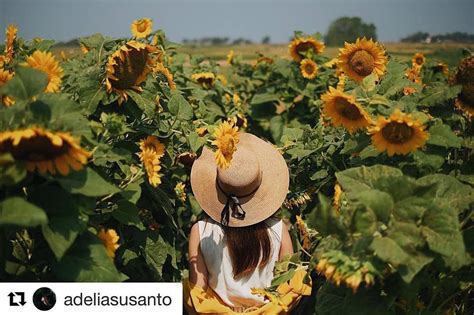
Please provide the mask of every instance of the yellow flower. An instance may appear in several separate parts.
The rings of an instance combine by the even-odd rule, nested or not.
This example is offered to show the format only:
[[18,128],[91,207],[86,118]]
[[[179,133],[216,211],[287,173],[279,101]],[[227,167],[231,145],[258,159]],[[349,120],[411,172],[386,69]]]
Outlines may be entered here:
[[68,175],[71,169],[77,171],[83,168],[91,154],[79,145],[79,141],[72,137],[72,135],[66,132],[54,132],[38,127],[11,131],[5,131],[0,133],[0,153],[9,153],[18,161],[24,162],[27,170],[33,172],[36,168],[42,174],[48,173],[55,175],[57,170],[62,175]]
[[335,68],[337,65],[338,60],[337,58],[333,58],[327,62],[323,64],[324,67],[329,68]]
[[228,54],[227,55],[227,62],[229,65],[233,64],[234,60],[234,50],[230,50]]
[[183,182],[178,182],[175,187],[174,189],[175,193],[179,200],[180,200],[183,202],[187,201],[186,200],[185,185]]
[[334,192],[333,207],[338,211],[340,208],[341,201],[342,189],[340,185],[341,184],[336,183],[334,187]]
[[405,75],[411,81],[417,83],[421,83],[422,81],[420,74],[420,68],[415,67],[411,67],[413,68],[408,69]]
[[209,72],[201,72],[203,73],[198,73],[192,74],[191,78],[198,83],[203,87],[207,89],[211,88],[214,84],[215,79],[215,75],[213,73]]
[[207,127],[198,127],[200,128],[196,128],[196,131],[199,137],[201,137],[205,136],[208,132],[208,131]]
[[305,57],[307,52],[310,51],[314,54],[319,54],[323,52],[325,45],[321,42],[311,37],[300,37],[294,39],[289,45],[290,54],[294,61],[299,62]]
[[14,42],[15,42],[18,30],[13,24],[11,24],[7,26],[6,30],[5,51],[5,59],[6,63],[10,63],[14,56]]
[[[0,88],[10,80],[13,78],[14,74],[8,71],[1,68],[0,69]],[[4,104],[3,105],[8,107],[14,104],[15,102],[13,98],[9,96],[0,94],[0,103]]]
[[222,85],[225,85],[223,86],[227,85],[228,82],[226,78],[223,74],[220,74],[216,76],[216,79],[222,83]]
[[296,224],[300,234],[303,239],[303,243],[302,245],[303,249],[308,250],[310,249],[311,245],[311,239],[310,241],[308,230],[307,230],[305,222],[303,220],[300,215],[296,215]]
[[254,67],[256,67],[260,64],[265,64],[270,65],[274,63],[274,62],[273,58],[265,56],[260,56],[256,61]]
[[395,154],[407,154],[414,151],[423,146],[428,138],[428,133],[424,130],[425,126],[420,122],[412,118],[411,115],[403,113],[397,108],[388,119],[380,116],[379,117],[375,125],[369,129],[369,134],[371,134],[372,142],[376,149],[381,152],[386,151],[389,156],[393,156]]
[[234,93],[232,99],[232,100],[234,104],[234,105],[238,106],[241,105],[241,100],[238,94],[236,93]]
[[338,77],[338,82],[336,88],[339,90],[344,91],[346,81],[346,77],[344,73],[342,72],[341,72]]
[[135,41],[130,41],[121,46],[121,47],[109,57],[106,69],[106,87],[108,93],[116,92],[119,96],[119,105],[128,98],[127,91],[132,90],[139,92],[142,90],[140,86],[146,79],[148,74],[152,69],[156,61],[151,56],[152,53],[156,53],[157,49],[151,46]]
[[357,103],[354,96],[347,94],[340,90],[330,87],[329,86],[329,91],[322,95],[320,99],[324,102],[322,112],[325,117],[330,118],[333,125],[336,126],[343,126],[351,133],[353,133],[359,129],[362,129],[370,125],[371,121],[369,114],[365,111],[361,105]]
[[45,52],[37,50],[30,56],[26,60],[28,66],[35,69],[39,70],[47,74],[48,78],[48,83],[44,91],[48,93],[53,93],[59,91],[61,83],[62,83],[63,69],[59,66],[59,62],[55,58],[51,52]]
[[298,196],[288,199],[285,200],[283,204],[285,207],[291,210],[305,204],[310,201],[311,201],[311,198],[308,192],[304,192],[304,193],[298,195]]
[[161,185],[161,178],[158,172],[162,169],[161,168],[159,158],[155,151],[154,151],[150,149],[146,149],[140,153],[140,157],[142,161],[147,174],[149,183],[154,187],[157,187],[160,183]]
[[312,60],[306,58],[301,61],[300,66],[300,70],[303,77],[307,79],[313,79],[317,76],[318,72],[318,67],[316,63]]
[[115,256],[115,253],[119,246],[118,242],[120,238],[119,237],[114,229],[102,229],[98,232],[98,236],[104,245],[108,256],[112,258],[116,257]]
[[413,56],[412,61],[412,66],[414,67],[421,68],[424,64],[426,60],[426,58],[423,53],[417,53]]
[[158,158],[160,158],[164,156],[165,152],[165,148],[164,144],[161,143],[157,137],[153,136],[147,136],[146,138],[142,139],[139,143],[140,150],[143,152],[147,150],[150,150],[154,152]]
[[4,55],[0,55],[0,68],[3,68],[6,62],[6,59]]
[[234,117],[230,118],[228,118],[228,122],[240,128],[240,127],[247,128],[248,126],[248,122],[246,116],[245,118],[245,114],[239,113],[237,113]]
[[237,145],[239,141],[238,127],[226,121],[224,121],[217,127],[213,135],[215,140],[211,143],[217,147],[217,151],[215,153],[215,157],[218,167],[225,169],[229,167],[232,160],[233,154],[237,149]]
[[62,49],[60,52],[60,55],[62,59],[64,62],[68,60],[68,58],[66,54]]
[[411,86],[407,86],[403,88],[403,91],[404,95],[409,95],[413,94],[417,92],[417,89],[414,87]]
[[160,62],[156,64],[157,65],[153,68],[153,72],[156,73],[160,73],[164,75],[167,80],[169,86],[171,90],[175,90],[176,89],[176,85],[174,81],[173,75],[171,73],[168,68],[165,67],[163,63]]
[[153,24],[151,19],[149,18],[144,18],[136,20],[131,24],[131,31],[132,35],[136,38],[145,38],[152,32],[152,28]]
[[355,43],[345,43],[344,48],[341,48],[338,57],[338,67],[342,69],[347,76],[358,82],[363,80],[367,76],[374,73],[377,77],[381,77],[384,73],[386,69],[387,57],[383,48],[379,43],[373,41],[372,39],[368,40],[365,37],[361,39],[359,37]]
[[80,42],[80,47],[82,54],[87,54],[90,50],[90,48],[85,45],[81,43]]

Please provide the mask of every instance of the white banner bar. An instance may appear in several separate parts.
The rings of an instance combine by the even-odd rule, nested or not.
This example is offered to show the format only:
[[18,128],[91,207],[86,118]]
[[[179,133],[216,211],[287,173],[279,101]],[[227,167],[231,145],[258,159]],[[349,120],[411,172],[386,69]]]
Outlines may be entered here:
[[0,314],[14,315],[18,314],[25,315],[51,314],[72,315],[98,314],[107,315],[130,314],[130,312],[137,312],[141,315],[156,315],[160,314],[179,315],[183,314],[183,296],[181,283],[156,283],[0,283]]

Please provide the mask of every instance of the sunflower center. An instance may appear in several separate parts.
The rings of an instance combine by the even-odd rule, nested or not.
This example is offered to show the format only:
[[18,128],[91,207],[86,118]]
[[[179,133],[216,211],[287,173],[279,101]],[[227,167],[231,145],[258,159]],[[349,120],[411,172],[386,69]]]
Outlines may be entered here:
[[470,57],[470,58],[463,60],[459,66],[457,71],[456,78],[457,82],[461,84],[465,83],[474,82],[474,57]]
[[423,63],[423,58],[419,57],[415,59],[415,61],[417,65],[422,65]]
[[335,105],[336,109],[340,115],[350,120],[358,120],[362,118],[362,114],[361,114],[359,109],[353,104],[348,101],[344,98],[338,96],[335,100]]
[[198,79],[197,78],[198,83],[199,83],[204,86],[207,87],[208,87],[212,86],[213,82],[213,78],[207,77],[202,77]]
[[137,30],[142,33],[143,31],[144,33],[147,29],[147,25],[146,21],[140,21],[137,26]]
[[462,100],[464,100],[463,104],[467,105],[466,106],[474,108],[474,83],[469,83],[471,84],[466,84],[462,86],[462,90],[460,96]]
[[114,58],[116,65],[114,65],[114,76],[119,80],[111,80],[111,85],[115,88],[119,90],[123,90],[128,89],[140,84],[146,79],[147,69],[146,65],[148,57],[148,51],[145,49],[138,50],[133,48],[127,52],[122,52],[123,60],[118,56]]
[[227,134],[221,137],[219,145],[219,150],[221,151],[224,156],[230,156],[233,154],[235,146],[235,140],[233,136],[229,134]]
[[313,65],[309,63],[308,63],[306,64],[305,64],[304,68],[306,73],[311,74],[313,73],[315,69]]
[[296,48],[296,52],[300,55],[302,55],[307,51],[311,49],[312,50],[314,50],[314,45],[309,42],[305,42],[298,44]]
[[412,138],[414,134],[414,129],[409,126],[406,123],[390,122],[382,129],[382,134],[385,139],[389,142],[399,144],[404,143],[408,141]]
[[48,137],[38,135],[28,139],[22,139],[20,143],[16,146],[13,146],[11,141],[6,141],[2,144],[0,144],[0,152],[8,152],[12,154],[15,159],[25,161],[41,161],[52,160],[68,152],[70,148],[70,146],[65,140],[61,146],[57,146],[53,145]]
[[352,70],[361,76],[366,76],[370,75],[373,71],[375,67],[375,62],[374,58],[371,54],[364,50],[358,50],[350,57],[350,61],[349,62]]

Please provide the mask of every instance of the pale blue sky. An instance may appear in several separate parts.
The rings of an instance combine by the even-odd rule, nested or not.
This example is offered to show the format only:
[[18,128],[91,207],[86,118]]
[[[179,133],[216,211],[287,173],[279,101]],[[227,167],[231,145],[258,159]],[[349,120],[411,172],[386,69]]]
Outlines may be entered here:
[[[20,29],[20,36],[29,39],[35,37],[50,38],[63,41],[97,32],[116,37],[130,35],[129,26],[134,19],[142,17],[149,17],[153,19],[155,28],[163,28],[171,40],[180,41],[184,38],[196,38],[208,36],[227,36],[232,38],[245,37],[259,42],[264,35],[270,35],[273,42],[286,42],[292,34],[293,30],[302,30],[308,33],[318,32],[325,33],[331,21],[341,16],[360,16],[367,22],[374,23],[377,27],[379,39],[383,41],[395,41],[416,31],[425,31],[433,33],[442,33],[458,31],[474,33],[474,0],[173,0],[4,0],[0,0],[0,26],[2,30],[10,23],[15,23]],[[0,34],[0,41],[5,40],[3,30]]]

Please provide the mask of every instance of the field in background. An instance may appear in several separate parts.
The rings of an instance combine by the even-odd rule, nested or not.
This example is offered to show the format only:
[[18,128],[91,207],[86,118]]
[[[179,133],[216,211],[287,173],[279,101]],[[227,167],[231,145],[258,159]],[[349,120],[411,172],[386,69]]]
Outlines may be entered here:
[[[234,50],[235,55],[241,55],[244,60],[248,62],[253,62],[258,57],[257,52],[272,57],[289,57],[287,44],[254,44],[250,45],[233,45],[211,46],[184,46],[179,47],[178,51],[188,54],[195,55],[201,55],[224,64],[229,51]],[[462,50],[466,48],[472,51],[474,50],[474,44],[449,43],[437,44],[421,44],[399,43],[385,43],[384,45],[390,55],[404,61],[410,60],[415,52],[423,52],[427,57],[445,62],[451,67],[455,67],[462,56]],[[79,54],[81,50],[77,47],[62,47],[54,47],[53,52],[58,55],[62,50],[69,57]],[[326,47],[323,55],[327,56],[331,58],[337,56],[339,47]]]

